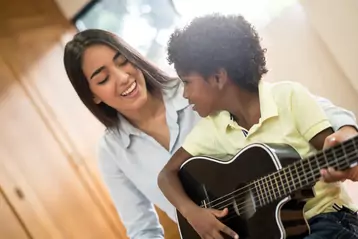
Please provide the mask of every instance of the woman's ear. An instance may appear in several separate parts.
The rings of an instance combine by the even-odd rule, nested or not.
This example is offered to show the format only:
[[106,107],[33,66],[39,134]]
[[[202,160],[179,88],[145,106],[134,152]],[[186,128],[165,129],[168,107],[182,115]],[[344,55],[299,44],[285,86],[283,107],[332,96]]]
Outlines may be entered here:
[[102,102],[97,96],[93,96],[93,100],[95,103],[96,104],[100,104]]

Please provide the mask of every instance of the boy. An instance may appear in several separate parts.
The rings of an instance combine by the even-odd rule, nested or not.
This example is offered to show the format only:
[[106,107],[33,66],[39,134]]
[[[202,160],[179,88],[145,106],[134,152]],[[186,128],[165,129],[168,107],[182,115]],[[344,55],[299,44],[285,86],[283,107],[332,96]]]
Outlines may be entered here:
[[[180,166],[192,156],[205,155],[217,156],[224,155],[234,155],[245,146],[254,142],[277,143],[285,143],[291,145],[303,157],[322,149],[326,139],[333,131],[325,115],[307,90],[298,83],[286,82],[270,84],[261,80],[262,76],[267,72],[264,51],[260,45],[259,36],[250,24],[241,16],[223,16],[215,14],[195,19],[182,31],[178,30],[172,34],[168,47],[168,59],[174,66],[185,85],[184,95],[203,118],[188,136],[182,147],[173,156],[158,177],[158,184],[164,194],[189,222],[202,238],[222,238],[221,231],[236,239],[239,235],[216,219],[226,215],[227,209],[222,211],[200,208],[187,197],[177,176]],[[305,217],[310,222],[311,234],[304,239],[324,238],[358,238],[358,221],[355,213],[338,212],[332,207],[334,204],[343,205],[355,210],[349,198],[340,183],[325,183],[321,181],[314,186],[316,196],[308,200],[304,209]],[[358,169],[356,167],[351,169],[348,178],[352,180]]]

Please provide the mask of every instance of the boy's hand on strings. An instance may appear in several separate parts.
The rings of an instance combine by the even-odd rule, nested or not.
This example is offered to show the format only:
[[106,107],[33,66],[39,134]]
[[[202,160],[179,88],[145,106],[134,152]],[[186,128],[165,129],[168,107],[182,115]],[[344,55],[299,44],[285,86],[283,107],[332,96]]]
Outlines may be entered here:
[[222,218],[228,214],[228,209],[226,208],[222,210],[210,209],[203,208],[197,207],[189,211],[191,212],[186,215],[186,218],[191,225],[199,235],[203,239],[223,239],[221,232],[226,234],[233,238],[237,239],[240,237],[234,231],[219,221],[218,218]]

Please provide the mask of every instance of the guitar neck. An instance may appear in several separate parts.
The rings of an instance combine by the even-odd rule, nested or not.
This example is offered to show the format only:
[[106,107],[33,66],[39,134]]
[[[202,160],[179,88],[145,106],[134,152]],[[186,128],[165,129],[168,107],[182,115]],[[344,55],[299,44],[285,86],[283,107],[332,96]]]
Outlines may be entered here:
[[337,170],[344,170],[357,165],[358,155],[358,136],[357,136],[342,143],[296,162],[280,170],[253,182],[257,193],[257,198],[261,206],[265,205],[276,200],[287,196],[291,194],[295,191],[312,185],[320,179],[320,170],[323,168],[333,167]]

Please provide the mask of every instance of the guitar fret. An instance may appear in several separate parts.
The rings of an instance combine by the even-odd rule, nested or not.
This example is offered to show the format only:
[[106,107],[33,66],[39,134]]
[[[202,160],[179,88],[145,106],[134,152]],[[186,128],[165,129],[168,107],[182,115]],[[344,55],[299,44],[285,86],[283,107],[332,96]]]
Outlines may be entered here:
[[317,166],[318,173],[317,171],[318,174],[321,168],[318,157],[316,156],[318,155],[314,155],[314,158],[316,162]]
[[[284,181],[282,177],[282,174],[283,170],[282,170],[278,172],[279,179],[279,183],[276,184],[281,185],[282,185],[282,188],[281,188],[283,192],[283,193],[286,197],[287,193],[285,186]],[[282,196],[280,193],[280,197]],[[281,192],[281,190],[278,191]]]
[[262,180],[261,178],[259,181],[258,179],[258,183],[260,191],[260,193],[262,198],[263,204],[261,205],[265,205],[266,201],[265,195],[266,195],[264,188],[264,186],[263,188],[261,184]]
[[314,175],[311,163],[309,158],[305,161],[307,161],[309,166],[310,172],[312,176],[311,180],[309,181],[313,181],[315,179],[315,175]]
[[304,175],[306,183],[304,184],[306,185],[310,184],[309,183],[307,176],[305,172],[306,172],[303,162],[305,161],[301,160],[300,161],[300,162],[302,170],[302,174]]
[[272,192],[272,200],[275,200],[277,198],[276,193],[277,190],[275,190],[273,182],[273,179],[270,177],[274,175],[270,174],[268,175],[269,185],[271,186]]
[[350,166],[348,158],[346,156],[348,155],[345,148],[344,144],[342,144],[341,147],[343,151],[344,157],[345,164],[346,163],[348,164],[344,166],[350,167],[348,166]]
[[261,191],[258,191],[259,187],[258,181],[255,180],[254,182],[255,192],[256,190],[256,195],[260,205],[258,206],[262,206],[263,205],[262,200],[262,198]]
[[329,166],[329,165],[326,152],[329,153],[327,152],[332,151],[332,149],[329,150],[325,152],[323,152],[324,160],[325,158],[325,164],[327,165],[324,165],[324,168]]
[[295,181],[294,178],[293,174],[290,167],[288,167],[287,170],[288,170],[290,175],[289,174],[291,181],[289,183],[289,187],[292,187],[290,188],[292,192],[293,191],[296,189],[296,186],[294,182]]
[[286,181],[286,185],[285,188],[287,186],[288,191],[290,191],[289,184],[290,186],[286,172],[286,169],[288,168],[284,168],[283,170]]
[[280,185],[278,181],[276,176],[274,175],[277,174],[279,177],[279,173],[276,173],[273,175],[273,177],[275,181],[276,191],[278,195],[276,195],[276,199],[281,197],[281,191],[279,185]]
[[[353,147],[354,151],[358,150],[357,149],[356,142],[355,144],[355,139],[352,140],[353,144]],[[357,165],[357,160],[355,160],[354,164],[353,162],[349,162],[350,165],[348,166],[352,166]],[[357,152],[356,153],[355,151],[355,156],[357,156]]]
[[[336,163],[337,161],[336,162],[337,156],[335,150],[332,150],[332,153],[335,160]],[[336,169],[338,165],[337,163],[336,167]]]
[[271,197],[270,196],[271,201],[272,201],[274,197],[273,193],[275,192],[273,192],[271,183],[270,174],[266,176],[267,186],[268,184],[268,189],[270,193]]
[[294,166],[296,167],[294,167],[297,174],[298,179],[300,187],[302,187],[303,186],[299,172],[298,171],[297,164],[296,162]]
[[272,200],[272,197],[271,192],[269,188],[269,183],[266,176],[265,178],[264,176],[265,181],[264,179],[266,187],[268,196],[269,198],[268,202],[269,204]]

